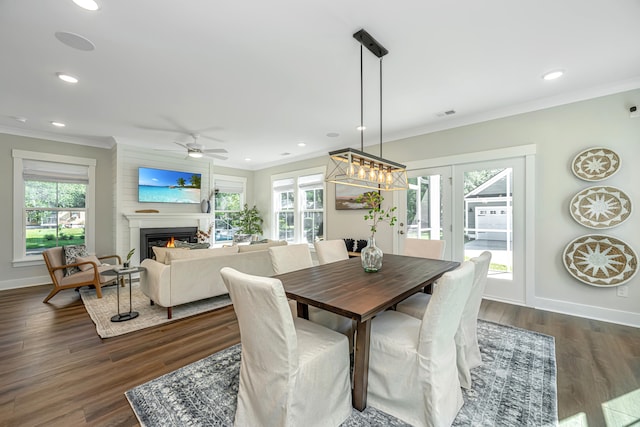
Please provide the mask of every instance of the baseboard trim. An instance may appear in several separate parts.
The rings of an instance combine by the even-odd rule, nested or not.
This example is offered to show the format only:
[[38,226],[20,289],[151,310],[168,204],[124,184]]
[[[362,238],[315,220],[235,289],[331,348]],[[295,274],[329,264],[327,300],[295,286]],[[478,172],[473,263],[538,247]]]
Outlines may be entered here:
[[40,276],[25,278],[2,281],[0,281],[0,290],[6,290],[13,289],[22,288],[41,285],[46,284],[51,284],[51,280],[49,276]]
[[619,324],[639,328],[640,326],[640,314],[632,312],[605,308],[543,298],[535,298],[535,308],[558,313],[565,314],[596,320]]

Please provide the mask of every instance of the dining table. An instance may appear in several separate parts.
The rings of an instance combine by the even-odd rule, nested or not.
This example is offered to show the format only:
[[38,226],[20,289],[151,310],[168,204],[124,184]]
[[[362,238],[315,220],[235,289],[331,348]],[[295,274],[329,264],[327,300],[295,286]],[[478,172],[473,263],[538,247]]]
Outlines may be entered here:
[[353,407],[361,411],[366,409],[371,321],[377,314],[395,306],[399,302],[418,292],[438,279],[445,273],[458,267],[461,263],[453,261],[430,259],[390,254],[384,254],[382,269],[374,273],[365,272],[361,264],[361,258],[353,258],[294,271],[273,276],[281,281],[288,298],[297,301],[298,316],[308,320],[308,305],[313,306],[353,319],[356,325],[353,365],[353,378],[352,399]]

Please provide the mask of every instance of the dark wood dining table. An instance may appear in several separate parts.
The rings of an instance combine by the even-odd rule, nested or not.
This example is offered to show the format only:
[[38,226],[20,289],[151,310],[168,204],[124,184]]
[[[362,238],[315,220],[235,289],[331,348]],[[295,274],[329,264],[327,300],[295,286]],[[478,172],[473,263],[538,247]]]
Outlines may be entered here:
[[459,262],[385,254],[382,267],[377,273],[367,273],[363,270],[360,257],[312,267],[274,276],[282,281],[287,297],[297,302],[298,316],[308,319],[308,305],[314,306],[355,320],[356,326],[353,373],[353,406],[362,412],[366,407],[368,374],[369,346],[371,319],[377,314],[418,292],[439,278],[446,272],[459,267]]

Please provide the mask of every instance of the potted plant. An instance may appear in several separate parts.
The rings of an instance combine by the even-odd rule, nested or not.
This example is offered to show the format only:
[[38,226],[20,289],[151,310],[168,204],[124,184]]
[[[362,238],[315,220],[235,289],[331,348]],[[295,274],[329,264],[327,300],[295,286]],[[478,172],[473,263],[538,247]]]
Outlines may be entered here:
[[125,262],[123,263],[123,267],[125,268],[129,268],[130,264],[130,260],[133,255],[135,252],[135,248],[131,249],[127,254]]
[[244,242],[252,240],[257,240],[259,236],[263,233],[262,226],[263,221],[258,210],[255,205],[250,209],[247,204],[244,204],[243,210],[239,214],[236,224],[238,225],[239,229],[234,235],[234,242]]
[[380,222],[387,222],[389,226],[393,226],[397,219],[394,213],[397,208],[395,206],[384,209],[382,207],[382,201],[385,199],[376,191],[370,191],[359,196],[356,200],[359,203],[365,203],[365,205],[370,206],[368,213],[364,215],[365,221],[369,221],[371,234],[366,247],[362,249],[361,256],[362,266],[366,272],[376,272],[382,267],[383,251],[375,245],[375,233]]

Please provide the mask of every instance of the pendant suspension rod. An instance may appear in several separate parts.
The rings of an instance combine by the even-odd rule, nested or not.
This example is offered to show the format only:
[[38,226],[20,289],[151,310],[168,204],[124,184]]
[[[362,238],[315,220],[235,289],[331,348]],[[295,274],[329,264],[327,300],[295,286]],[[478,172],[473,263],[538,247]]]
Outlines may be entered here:
[[383,111],[382,104],[382,57],[380,57],[379,60],[379,69],[380,83],[379,81],[380,87],[380,137],[379,135],[380,141],[380,151],[379,155],[382,159],[382,115]]
[[361,91],[360,96],[360,102],[361,114],[360,127],[361,151],[365,150],[364,149],[363,140],[364,136],[363,111],[363,46],[361,42],[360,45],[360,87]]

